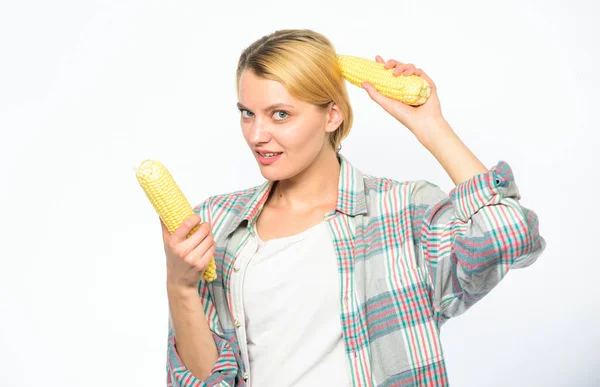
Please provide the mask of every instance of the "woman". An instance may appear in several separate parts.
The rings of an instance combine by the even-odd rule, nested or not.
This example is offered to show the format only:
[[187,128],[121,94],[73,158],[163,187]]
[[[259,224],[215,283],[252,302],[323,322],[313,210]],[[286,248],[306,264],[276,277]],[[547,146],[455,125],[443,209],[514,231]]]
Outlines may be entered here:
[[[323,35],[307,30],[282,30],[266,36],[249,46],[240,57],[237,73],[238,95],[242,132],[267,182],[259,187],[209,198],[195,208],[195,214],[171,236],[163,226],[170,314],[169,327],[168,386],[315,386],[444,386],[448,384],[438,328],[448,319],[463,312],[490,291],[511,268],[529,266],[545,248],[534,213],[518,205],[519,194],[509,166],[502,161],[489,170],[463,144],[443,118],[435,85],[422,70],[393,60],[375,59],[398,74],[417,74],[431,83],[432,93],[426,104],[415,108],[384,97],[368,84],[363,85],[371,98],[409,130],[435,156],[456,185],[449,195],[426,181],[402,182],[364,175],[339,153],[340,143],[351,128],[353,114],[332,45]],[[218,279],[208,284],[201,278],[211,256],[216,257]],[[201,226],[187,241],[184,237],[201,221]]]

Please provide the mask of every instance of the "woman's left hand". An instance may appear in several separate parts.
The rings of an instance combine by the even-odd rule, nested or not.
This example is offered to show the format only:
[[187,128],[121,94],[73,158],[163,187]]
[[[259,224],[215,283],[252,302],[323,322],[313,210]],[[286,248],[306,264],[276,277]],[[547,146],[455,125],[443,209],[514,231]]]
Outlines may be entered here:
[[446,131],[450,129],[443,117],[435,83],[429,77],[424,71],[416,67],[412,64],[405,64],[392,59],[385,62],[382,57],[377,56],[376,61],[385,65],[386,69],[394,68],[393,76],[406,75],[418,75],[427,81],[431,88],[431,95],[424,104],[416,107],[404,103],[387,97],[378,92],[373,85],[364,81],[363,85],[370,97],[413,133],[421,143],[427,142],[427,139],[437,134],[436,132],[442,130]]

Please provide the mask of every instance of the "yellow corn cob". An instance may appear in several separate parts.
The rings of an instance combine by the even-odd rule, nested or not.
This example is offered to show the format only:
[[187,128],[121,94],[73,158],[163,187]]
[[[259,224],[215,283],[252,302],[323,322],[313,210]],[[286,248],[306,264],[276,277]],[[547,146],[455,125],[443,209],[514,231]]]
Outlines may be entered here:
[[400,101],[406,104],[414,106],[419,106],[426,102],[431,93],[430,85],[426,80],[416,75],[404,76],[405,75],[394,76],[393,73],[394,68],[389,69],[385,69],[383,64],[367,59],[354,56],[344,55],[338,55],[337,58],[340,69],[344,78],[354,85],[361,87],[362,82],[368,82],[374,86],[380,93],[386,96]]
[[[137,169],[136,175],[139,182],[156,211],[171,234],[188,218],[194,214],[193,209],[167,169],[161,162],[152,160],[144,160]],[[206,281],[211,282],[216,278],[216,265],[213,257],[212,257],[207,268],[204,273],[203,276]],[[190,237],[199,227],[197,224],[186,237]]]

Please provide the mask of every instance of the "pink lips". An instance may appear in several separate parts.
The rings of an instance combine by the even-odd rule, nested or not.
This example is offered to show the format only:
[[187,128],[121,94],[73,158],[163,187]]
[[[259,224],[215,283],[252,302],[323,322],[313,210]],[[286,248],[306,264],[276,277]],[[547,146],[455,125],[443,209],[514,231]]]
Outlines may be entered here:
[[[274,163],[281,157],[282,153],[278,152],[264,151],[257,151],[257,157],[260,163],[264,165],[270,165]],[[261,154],[270,154],[268,153],[272,153],[277,155],[270,157],[266,157]]]

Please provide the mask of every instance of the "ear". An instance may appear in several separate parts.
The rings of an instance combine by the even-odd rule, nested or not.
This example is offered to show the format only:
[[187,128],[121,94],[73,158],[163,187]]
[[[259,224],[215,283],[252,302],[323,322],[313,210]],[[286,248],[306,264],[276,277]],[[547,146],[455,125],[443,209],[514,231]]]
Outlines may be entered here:
[[327,109],[327,113],[326,132],[332,132],[339,128],[342,123],[344,118],[342,113],[337,104],[333,101],[329,103]]

